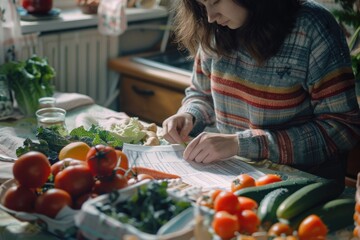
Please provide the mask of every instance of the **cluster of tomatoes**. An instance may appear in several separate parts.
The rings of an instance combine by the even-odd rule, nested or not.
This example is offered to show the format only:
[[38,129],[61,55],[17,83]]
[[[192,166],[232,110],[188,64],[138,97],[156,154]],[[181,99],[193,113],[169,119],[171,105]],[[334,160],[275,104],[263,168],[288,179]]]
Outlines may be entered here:
[[[197,204],[214,210],[215,211],[211,225],[214,232],[217,236],[224,240],[233,238],[238,235],[248,236],[246,239],[256,239],[249,236],[250,235],[261,230],[261,223],[259,218],[257,215],[258,203],[254,200],[248,197],[235,195],[235,192],[243,188],[259,186],[265,185],[277,182],[282,180],[280,176],[275,174],[267,174],[255,180],[254,178],[247,174],[239,174],[231,183],[231,191],[227,191],[216,189],[210,191],[204,194],[197,199]],[[314,215],[310,215],[302,221],[297,230],[297,236],[293,236],[294,231],[288,224],[280,222],[275,223],[268,229],[267,236],[272,236],[272,240],[285,239],[281,236],[287,236],[286,240],[318,239],[318,240],[326,238],[327,230],[326,226],[318,216]]]
[[197,204],[208,207],[214,210],[215,212],[212,223],[212,228],[217,235],[223,239],[230,239],[234,237],[236,233],[251,234],[257,231],[260,225],[260,220],[256,214],[256,210],[258,206],[257,202],[249,198],[245,197],[240,197],[236,196],[233,192],[220,190],[219,188],[214,190],[210,191],[202,196],[197,200]]
[[15,162],[13,166],[13,173],[16,185],[11,187],[6,191],[2,200],[2,204],[11,210],[42,214],[54,219],[58,213],[63,207],[68,206],[76,209],[80,209],[83,203],[90,198],[116,190],[128,186],[128,179],[125,175],[128,169],[128,161],[126,155],[120,151],[109,146],[101,145],[97,145],[88,149],[83,160],[68,158],[62,159],[50,166],[48,158],[40,152],[32,151],[20,156]]
[[252,235],[251,234],[258,231],[260,226],[260,220],[256,213],[259,204],[254,200],[247,197],[235,195],[235,192],[241,189],[249,187],[260,186],[280,181],[282,181],[281,176],[274,174],[267,174],[261,177],[256,180],[251,176],[247,174],[239,174],[231,183],[231,191],[213,190],[201,196],[197,201],[198,204],[215,210],[214,217],[212,223],[212,228],[217,235],[223,239],[230,239],[234,237],[236,233]]

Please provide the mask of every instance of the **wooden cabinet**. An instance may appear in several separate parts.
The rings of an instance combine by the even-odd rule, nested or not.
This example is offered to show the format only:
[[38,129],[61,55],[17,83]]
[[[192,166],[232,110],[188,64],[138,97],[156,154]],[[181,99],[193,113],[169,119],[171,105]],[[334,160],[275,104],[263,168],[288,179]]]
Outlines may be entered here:
[[120,95],[119,99],[120,103],[120,110],[131,116],[139,117],[139,119],[149,122],[153,122],[159,125],[168,117],[176,113],[178,109],[181,105],[181,101],[185,95],[184,94],[185,88],[190,85],[190,77],[185,75],[163,70],[134,62],[131,56],[121,57],[122,58],[111,59],[109,62],[109,68],[120,73]]

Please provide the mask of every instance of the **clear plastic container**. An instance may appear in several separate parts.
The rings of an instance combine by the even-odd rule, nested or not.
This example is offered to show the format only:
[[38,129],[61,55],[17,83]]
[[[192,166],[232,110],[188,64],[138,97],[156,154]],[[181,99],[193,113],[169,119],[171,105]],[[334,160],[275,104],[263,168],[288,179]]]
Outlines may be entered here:
[[6,76],[4,75],[0,75],[0,117],[5,117],[10,116],[13,112],[13,101],[11,95],[10,88],[9,90],[8,80]]

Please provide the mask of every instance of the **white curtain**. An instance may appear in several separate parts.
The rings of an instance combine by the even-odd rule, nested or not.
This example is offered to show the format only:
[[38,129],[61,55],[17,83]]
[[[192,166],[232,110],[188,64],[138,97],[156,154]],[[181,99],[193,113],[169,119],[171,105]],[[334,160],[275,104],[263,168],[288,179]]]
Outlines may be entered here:
[[0,0],[0,64],[3,64],[4,62],[13,60],[17,59],[21,49],[22,35],[21,30],[20,19],[16,9],[16,4],[15,6],[14,0]]

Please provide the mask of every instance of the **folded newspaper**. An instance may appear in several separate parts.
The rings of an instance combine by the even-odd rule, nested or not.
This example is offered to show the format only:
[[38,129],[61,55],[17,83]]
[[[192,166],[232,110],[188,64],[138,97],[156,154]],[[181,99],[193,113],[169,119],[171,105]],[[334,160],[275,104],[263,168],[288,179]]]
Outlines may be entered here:
[[247,173],[256,179],[265,174],[264,172],[259,170],[246,162],[238,158],[233,158],[208,164],[199,163],[187,161],[183,159],[183,155],[184,147],[181,145],[171,145],[149,146],[145,146],[129,144],[124,144],[123,151],[128,157],[131,166],[143,166],[166,172],[173,173],[179,175],[184,183],[194,187],[198,187],[205,191],[216,188],[226,189],[229,190],[232,182],[237,176],[243,173]]

